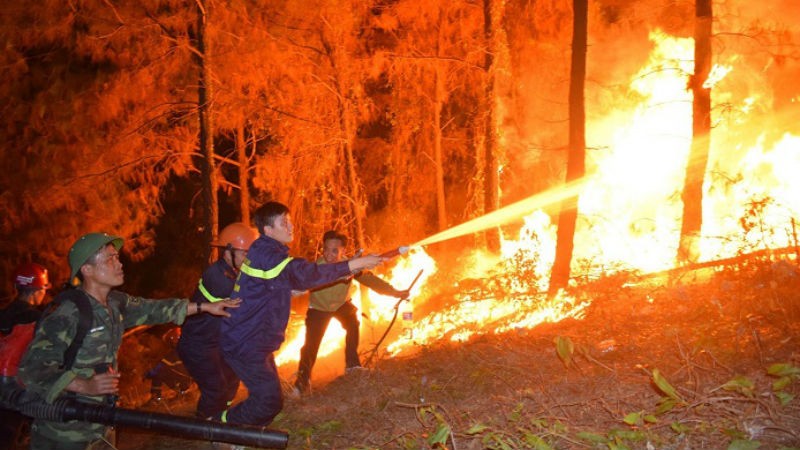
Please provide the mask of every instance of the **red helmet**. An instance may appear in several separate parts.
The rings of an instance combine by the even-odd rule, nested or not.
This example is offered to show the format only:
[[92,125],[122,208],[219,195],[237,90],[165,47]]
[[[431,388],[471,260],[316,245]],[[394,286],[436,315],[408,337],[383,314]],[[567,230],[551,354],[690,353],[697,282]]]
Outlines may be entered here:
[[165,332],[162,336],[162,340],[167,344],[171,346],[177,346],[179,340],[181,335],[181,328],[176,326],[171,328]]
[[14,276],[14,284],[19,287],[29,287],[43,289],[48,289],[52,286],[49,281],[47,269],[40,265],[35,263],[26,263],[19,266],[16,270]]
[[255,229],[248,226],[241,222],[234,222],[225,227],[220,233],[217,240],[210,245],[224,248],[229,245],[234,249],[245,250],[249,249],[250,245],[258,238],[258,233]]

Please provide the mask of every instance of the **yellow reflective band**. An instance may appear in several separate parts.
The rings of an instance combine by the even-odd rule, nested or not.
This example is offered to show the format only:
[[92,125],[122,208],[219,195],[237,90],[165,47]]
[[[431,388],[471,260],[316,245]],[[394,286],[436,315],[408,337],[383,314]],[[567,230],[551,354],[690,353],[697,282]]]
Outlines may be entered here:
[[228,422],[227,421],[227,414],[228,410],[227,409],[222,413],[220,421],[224,423]]
[[198,284],[198,288],[203,296],[210,302],[217,302],[223,300],[223,298],[219,298],[214,296],[207,290],[203,284],[203,281],[201,277]]
[[266,279],[273,279],[280,275],[282,271],[286,266],[293,258],[292,257],[288,257],[280,263],[271,269],[267,270],[254,269],[249,266],[249,260],[244,262],[241,267],[241,272],[253,277],[257,278]]

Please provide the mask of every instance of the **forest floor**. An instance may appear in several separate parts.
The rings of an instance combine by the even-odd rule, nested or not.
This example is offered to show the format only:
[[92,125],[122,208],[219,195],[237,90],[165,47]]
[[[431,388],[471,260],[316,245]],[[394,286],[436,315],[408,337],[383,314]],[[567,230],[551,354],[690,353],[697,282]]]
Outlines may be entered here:
[[[464,343],[441,342],[416,349],[415,355],[381,359],[371,370],[325,380],[315,379],[313,393],[298,399],[287,398],[284,410],[270,427],[289,432],[289,449],[580,449],[584,448],[633,449],[800,449],[800,354],[800,275],[794,263],[761,260],[656,278],[638,279],[612,277],[581,287],[593,299],[584,317],[501,334],[488,333]],[[120,432],[119,450],[214,448],[213,444],[125,429]],[[190,416],[196,398],[191,393],[159,404],[156,410]]]

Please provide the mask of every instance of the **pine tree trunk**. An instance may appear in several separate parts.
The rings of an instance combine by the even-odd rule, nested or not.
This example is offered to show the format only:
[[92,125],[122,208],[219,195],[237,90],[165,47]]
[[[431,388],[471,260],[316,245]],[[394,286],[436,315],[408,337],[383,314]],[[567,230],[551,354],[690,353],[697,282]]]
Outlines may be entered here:
[[[584,89],[586,66],[588,15],[588,0],[573,0],[573,31],[569,99],[569,143],[566,180],[567,184],[583,177],[585,173],[585,120]],[[569,280],[571,263],[574,245],[574,235],[578,210],[577,206],[578,197],[574,196],[562,202],[558,221],[557,238],[555,258],[551,274],[549,290],[551,295],[566,287]]]
[[686,168],[686,173],[682,198],[684,206],[683,217],[678,254],[678,263],[695,262],[700,256],[698,244],[702,223],[703,184],[708,161],[710,142],[711,88],[703,86],[708,77],[711,67],[712,0],[696,0],[695,45],[695,64],[694,73],[689,82],[693,95],[693,134],[690,152]]
[[353,153],[353,143],[355,136],[354,114],[347,106],[343,105],[342,112],[343,116],[342,119],[345,133],[343,146],[346,162],[347,177],[349,190],[353,207],[353,213],[355,220],[355,240],[357,248],[365,248],[365,243],[363,221],[365,214],[365,208],[362,202],[362,197],[359,178],[357,174],[356,162]]
[[323,36],[323,44],[326,50],[326,54],[334,74],[335,89],[338,102],[338,116],[341,143],[339,149],[344,160],[344,168],[347,179],[347,186],[349,198],[352,208],[352,212],[355,223],[355,244],[357,248],[365,248],[365,241],[363,221],[366,214],[366,208],[362,196],[355,158],[353,152],[353,144],[355,140],[357,131],[356,124],[356,116],[349,93],[347,60],[345,50],[336,48],[336,44],[329,43]]
[[[502,0],[484,0],[483,4],[484,26],[484,37],[488,50],[485,54],[484,65],[485,74],[484,97],[485,108],[484,141],[484,214],[494,211],[499,209],[499,167],[497,155],[496,108],[495,87],[495,66],[498,47],[498,40],[497,35],[502,13]],[[500,249],[500,240],[499,229],[493,228],[485,233],[487,247],[490,252],[498,253]]]
[[[447,228],[446,197],[445,199],[442,141],[441,116],[445,93],[445,76],[442,67],[443,62],[437,62],[435,66],[434,81],[434,123],[433,127],[434,139],[434,153],[436,197],[437,211],[437,220],[438,230],[441,231]],[[442,25],[443,15],[440,8],[439,17],[439,27],[437,43],[437,56],[441,56],[441,46],[442,34],[444,26]]]
[[[240,199],[241,221],[246,224],[250,225],[250,218],[249,205],[250,201],[249,184],[249,167],[247,155],[247,146],[245,132],[245,124],[242,122],[238,124],[236,134],[236,147],[239,175]],[[255,139],[254,144],[255,147]]]
[[[199,140],[200,152],[203,158],[202,182],[203,196],[206,204],[205,213],[205,237],[207,242],[211,243],[216,239],[218,231],[218,202],[217,197],[218,183],[216,177],[216,166],[214,158],[213,133],[213,126],[211,118],[213,92],[212,91],[207,37],[208,7],[206,0],[198,0],[197,41],[196,45],[199,74],[198,100],[199,134]],[[215,251],[208,245],[208,261],[216,259]]]

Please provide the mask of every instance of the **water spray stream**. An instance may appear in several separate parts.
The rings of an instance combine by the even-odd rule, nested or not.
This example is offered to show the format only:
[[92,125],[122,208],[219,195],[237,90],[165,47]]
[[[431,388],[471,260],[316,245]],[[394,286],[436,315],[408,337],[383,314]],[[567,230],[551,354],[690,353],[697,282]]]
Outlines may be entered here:
[[583,178],[564,185],[532,196],[461,224],[426,238],[410,246],[412,249],[478,232],[502,225],[525,216],[536,210],[556,203],[575,196],[579,195],[589,180],[588,178]]

